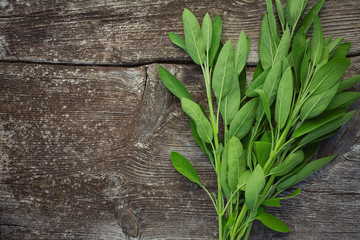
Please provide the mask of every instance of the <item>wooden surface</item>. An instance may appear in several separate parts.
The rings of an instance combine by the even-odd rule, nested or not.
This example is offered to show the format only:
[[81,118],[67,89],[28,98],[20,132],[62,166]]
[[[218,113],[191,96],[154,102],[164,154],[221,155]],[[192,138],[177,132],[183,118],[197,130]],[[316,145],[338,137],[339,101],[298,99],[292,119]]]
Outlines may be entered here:
[[[218,12],[223,19],[224,33],[223,40],[235,40],[242,29],[251,37],[251,50],[248,65],[253,66],[257,60],[257,44],[260,21],[266,9],[263,0],[206,1],[152,1],[78,0],[60,1],[52,0],[30,1],[0,0],[0,239],[217,239],[217,223],[216,214],[206,194],[196,185],[184,180],[171,166],[170,150],[179,151],[189,158],[210,190],[215,191],[216,185],[212,167],[192,138],[187,117],[182,111],[178,100],[167,91],[160,81],[157,72],[158,63],[164,64],[187,86],[197,102],[206,102],[200,69],[189,62],[189,57],[171,44],[166,37],[169,30],[181,34],[181,12],[186,6],[199,17],[208,11],[212,17]],[[291,228],[291,233],[285,234],[272,232],[256,221],[251,239],[360,239],[360,185],[360,112],[332,138],[322,143],[318,157],[338,153],[338,157],[325,168],[295,187],[302,187],[302,193],[297,198],[283,201],[283,207],[268,210],[284,220]],[[357,0],[328,0],[320,15],[326,36],[345,36],[345,41],[352,41],[350,55],[352,63],[346,77],[360,73],[360,5]],[[360,101],[351,107],[360,110]]]

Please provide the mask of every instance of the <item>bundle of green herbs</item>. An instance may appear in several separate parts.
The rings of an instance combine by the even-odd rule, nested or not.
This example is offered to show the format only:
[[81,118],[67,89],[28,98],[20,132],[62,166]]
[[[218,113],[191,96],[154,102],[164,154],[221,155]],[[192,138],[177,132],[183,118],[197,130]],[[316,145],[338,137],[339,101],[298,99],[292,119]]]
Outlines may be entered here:
[[[174,33],[169,34],[170,40],[189,54],[192,60],[201,67],[206,87],[208,110],[193,101],[191,95],[178,79],[163,67],[159,66],[159,73],[163,83],[181,102],[182,109],[190,118],[191,130],[196,142],[209,158],[217,176],[217,193],[210,193],[201,182],[196,171],[188,160],[178,152],[171,152],[171,161],[177,171],[203,188],[208,194],[218,214],[219,239],[248,239],[255,218],[268,227],[278,232],[288,232],[289,228],[283,221],[265,211],[266,207],[280,207],[280,200],[296,196],[301,190],[297,189],[289,197],[277,197],[280,193],[306,178],[334,159],[335,155],[315,160],[311,160],[317,150],[320,140],[327,138],[333,134],[354,115],[355,111],[348,112],[349,106],[359,98],[360,93],[345,90],[360,81],[360,75],[341,81],[341,77],[350,65],[350,60],[346,58],[351,43],[343,42],[343,36],[333,40],[329,37],[324,38],[318,14],[325,1],[320,0],[304,15],[308,0],[288,0],[284,10],[279,0],[274,0],[281,29],[277,24],[271,0],[266,0],[267,12],[262,21],[259,42],[259,62],[253,75],[252,81],[247,87],[246,78],[246,63],[251,41],[242,30],[234,50],[231,40],[221,43],[222,22],[218,14],[212,21],[208,13],[203,19],[201,26],[195,16],[186,8],[183,13],[183,23],[185,39]],[[312,26],[313,32],[311,40],[307,35]],[[215,96],[216,104],[212,103]]]

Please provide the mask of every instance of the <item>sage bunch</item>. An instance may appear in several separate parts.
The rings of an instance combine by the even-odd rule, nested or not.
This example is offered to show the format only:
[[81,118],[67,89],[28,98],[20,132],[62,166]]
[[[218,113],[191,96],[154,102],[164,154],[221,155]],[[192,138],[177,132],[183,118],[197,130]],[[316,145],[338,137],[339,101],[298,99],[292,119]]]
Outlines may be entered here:
[[[206,86],[207,102],[206,108],[194,102],[191,95],[182,83],[165,68],[159,66],[159,75],[164,84],[181,102],[182,109],[190,118],[191,131],[196,142],[208,157],[217,177],[217,193],[210,193],[201,181],[195,169],[184,156],[176,152],[171,152],[171,160],[175,169],[191,181],[196,183],[207,192],[218,215],[219,239],[248,239],[255,218],[274,231],[285,232],[291,230],[284,222],[266,211],[266,207],[280,207],[282,199],[291,198],[302,192],[299,188],[287,197],[277,197],[280,193],[306,178],[334,159],[335,155],[313,160],[320,141],[332,135],[354,115],[355,111],[348,111],[349,107],[360,97],[360,92],[344,91],[360,81],[360,75],[341,81],[342,76],[350,65],[350,60],[346,58],[351,44],[343,41],[343,37],[332,39],[328,37],[324,38],[321,24],[318,14],[325,1],[320,0],[304,15],[308,0],[288,0],[284,9],[279,0],[275,0],[276,11],[281,27],[277,23],[271,0],[266,0],[267,11],[261,25],[259,43],[259,62],[253,75],[251,83],[247,84],[246,64],[251,42],[242,30],[235,47],[230,40],[223,43],[221,39],[222,31],[222,21],[218,14],[212,20],[208,13],[203,18],[201,27],[196,17],[186,8],[182,18],[185,38],[175,33],[169,33],[170,41],[188,53],[193,61],[201,68]],[[307,36],[310,28],[314,29],[311,37]]]

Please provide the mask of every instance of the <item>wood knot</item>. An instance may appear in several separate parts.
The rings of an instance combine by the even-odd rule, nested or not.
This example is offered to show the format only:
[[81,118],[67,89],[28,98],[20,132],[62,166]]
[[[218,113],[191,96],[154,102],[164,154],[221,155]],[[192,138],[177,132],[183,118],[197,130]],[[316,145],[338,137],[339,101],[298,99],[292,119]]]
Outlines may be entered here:
[[137,219],[131,210],[127,208],[122,208],[117,211],[117,215],[119,223],[122,229],[124,234],[129,237],[136,237],[138,236],[139,228]]

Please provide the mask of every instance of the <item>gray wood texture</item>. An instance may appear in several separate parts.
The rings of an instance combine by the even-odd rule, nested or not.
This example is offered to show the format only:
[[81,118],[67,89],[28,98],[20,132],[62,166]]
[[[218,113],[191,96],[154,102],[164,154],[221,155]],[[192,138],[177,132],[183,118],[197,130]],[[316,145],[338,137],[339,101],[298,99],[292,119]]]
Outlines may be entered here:
[[[187,87],[197,102],[206,102],[201,72],[198,67],[190,63],[189,57],[171,44],[166,36],[169,31],[181,33],[181,13],[185,6],[199,16],[220,14],[223,20],[224,38],[235,41],[242,28],[251,37],[251,49],[248,65],[253,66],[257,60],[257,45],[260,22],[266,8],[262,0],[230,1],[117,1],[113,0],[69,1],[44,0],[38,1],[0,0],[0,239],[217,239],[217,223],[216,214],[206,194],[196,185],[187,181],[172,168],[170,160],[170,150],[179,151],[191,160],[205,185],[214,192],[216,188],[215,175],[210,164],[192,138],[188,118],[182,111],[179,101],[161,84],[157,72],[159,62],[172,71]],[[322,142],[318,157],[339,153],[338,157],[326,167],[293,188],[302,187],[302,192],[297,198],[283,201],[283,207],[268,209],[288,224],[291,230],[288,234],[275,233],[256,222],[250,239],[360,239],[360,185],[360,112],[355,115],[334,137]],[[344,77],[360,74],[360,62],[360,5],[357,0],[338,1],[328,0],[320,15],[324,28],[324,35],[345,36],[345,41],[353,41],[349,57],[352,63]],[[359,100],[351,109],[360,109]],[[248,67],[251,76],[254,67]],[[359,84],[353,90],[360,91]]]

